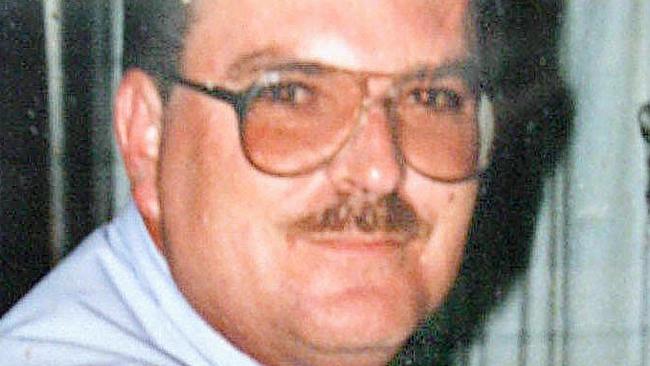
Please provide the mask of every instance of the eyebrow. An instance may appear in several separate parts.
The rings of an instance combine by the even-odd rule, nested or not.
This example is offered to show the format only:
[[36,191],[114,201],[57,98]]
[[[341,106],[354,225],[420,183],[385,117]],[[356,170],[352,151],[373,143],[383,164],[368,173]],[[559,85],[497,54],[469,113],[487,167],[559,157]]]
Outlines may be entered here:
[[475,57],[469,55],[468,57],[460,59],[448,61],[440,65],[433,66],[427,65],[421,65],[415,68],[411,73],[408,72],[404,75],[411,75],[417,78],[424,78],[426,77],[435,80],[442,79],[448,77],[460,77],[473,89],[477,90],[479,86],[479,76],[480,68],[478,62]]
[[[248,74],[269,70],[281,71],[286,70],[302,72],[311,74],[337,68],[336,66],[308,60],[296,60],[293,55],[283,51],[278,47],[272,46],[244,54],[231,63],[227,68],[226,73],[227,77],[232,80],[237,80]],[[427,77],[434,80],[449,77],[461,77],[472,87],[478,86],[478,61],[471,55],[470,56],[445,62],[440,65],[434,65],[422,63],[408,68],[403,72],[387,73],[377,72],[376,75],[401,75],[405,78],[414,78]],[[346,70],[344,67],[339,69]]]
[[244,74],[267,69],[269,65],[280,60],[286,60],[289,56],[279,48],[274,46],[269,47],[244,54],[236,58],[226,69],[226,76],[230,79],[238,79]]
[[464,76],[470,74],[478,73],[478,66],[472,57],[462,59],[449,61],[437,66],[424,65],[414,68],[415,70],[414,74],[422,74],[422,76],[427,76],[433,78],[439,78],[449,76]]

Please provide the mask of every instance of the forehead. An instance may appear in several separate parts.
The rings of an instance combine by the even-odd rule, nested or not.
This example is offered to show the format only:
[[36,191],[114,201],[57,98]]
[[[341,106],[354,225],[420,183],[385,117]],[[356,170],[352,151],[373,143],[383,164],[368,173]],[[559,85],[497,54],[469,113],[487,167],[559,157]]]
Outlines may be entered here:
[[467,56],[466,22],[467,0],[358,0],[350,2],[337,0],[263,0],[194,0],[191,6],[192,17],[186,39],[182,62],[183,72],[201,78],[223,77],[227,67],[239,60],[262,54],[269,57],[288,58],[314,61],[351,69],[381,72],[397,72],[422,64],[440,64],[452,62]]

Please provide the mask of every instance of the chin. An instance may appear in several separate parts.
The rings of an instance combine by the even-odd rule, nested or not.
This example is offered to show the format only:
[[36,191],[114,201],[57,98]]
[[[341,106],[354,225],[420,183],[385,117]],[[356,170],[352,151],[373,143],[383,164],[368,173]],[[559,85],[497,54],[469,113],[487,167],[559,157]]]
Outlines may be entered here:
[[418,325],[423,316],[424,311],[420,311],[421,307],[413,297],[399,291],[391,293],[384,291],[369,289],[348,290],[342,293],[321,298],[304,303],[300,312],[301,316],[296,318],[296,330],[294,335],[302,341],[306,347],[325,353],[336,353],[375,352],[389,355],[389,357],[397,351]]

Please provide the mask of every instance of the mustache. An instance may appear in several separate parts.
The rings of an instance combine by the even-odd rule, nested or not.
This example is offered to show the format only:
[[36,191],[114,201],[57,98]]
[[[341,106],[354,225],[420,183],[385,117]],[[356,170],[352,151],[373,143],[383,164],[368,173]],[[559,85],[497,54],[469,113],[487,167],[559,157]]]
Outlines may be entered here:
[[292,224],[294,232],[311,233],[337,233],[349,231],[356,231],[370,234],[377,233],[383,233],[411,238],[429,231],[429,225],[420,218],[413,207],[396,193],[392,193],[373,200],[352,196],[342,196],[335,204],[320,211],[309,214],[301,218]]

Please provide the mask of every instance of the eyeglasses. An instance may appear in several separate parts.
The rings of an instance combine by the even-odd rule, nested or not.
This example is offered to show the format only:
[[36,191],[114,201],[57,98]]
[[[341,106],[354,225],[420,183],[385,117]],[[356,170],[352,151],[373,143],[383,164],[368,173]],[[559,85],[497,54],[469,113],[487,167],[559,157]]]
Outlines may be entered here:
[[400,75],[350,71],[311,63],[290,63],[267,68],[259,72],[248,87],[239,91],[197,83],[178,76],[170,77],[171,81],[232,105],[238,114],[240,142],[247,159],[259,170],[271,175],[290,176],[305,174],[321,167],[333,159],[354,133],[368,104],[367,86],[370,78],[390,78],[393,84],[381,99],[398,152],[396,157],[430,179],[448,182],[455,182],[475,177],[487,165],[492,136],[492,118],[478,109],[490,103],[462,78],[463,67],[426,70]]

